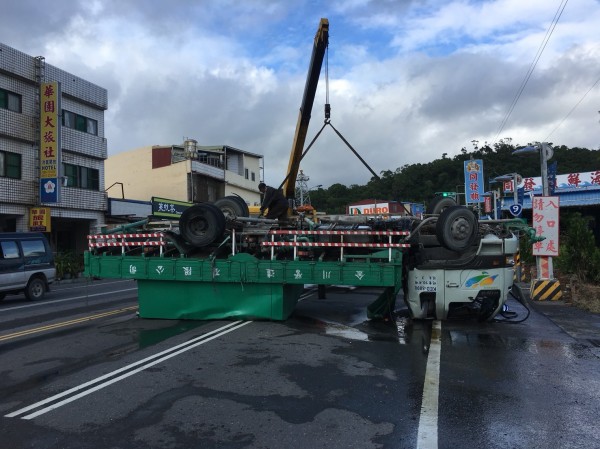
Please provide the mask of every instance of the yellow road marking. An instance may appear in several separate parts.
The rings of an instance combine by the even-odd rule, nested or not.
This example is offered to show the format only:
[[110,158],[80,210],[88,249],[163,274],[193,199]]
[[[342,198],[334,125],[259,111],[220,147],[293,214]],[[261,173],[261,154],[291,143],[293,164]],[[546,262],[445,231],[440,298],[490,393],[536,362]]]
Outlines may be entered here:
[[60,328],[85,322],[114,315],[125,312],[136,310],[139,306],[132,306],[114,310],[108,312],[104,312],[99,314],[87,316],[80,318],[48,325],[13,333],[0,336],[0,342],[23,336]]

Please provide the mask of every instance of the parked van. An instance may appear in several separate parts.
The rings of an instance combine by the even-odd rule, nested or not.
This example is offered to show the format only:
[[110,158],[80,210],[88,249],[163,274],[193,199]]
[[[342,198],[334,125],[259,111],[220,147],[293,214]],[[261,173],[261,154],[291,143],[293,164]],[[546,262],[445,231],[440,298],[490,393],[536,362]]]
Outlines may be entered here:
[[26,232],[14,232],[10,233],[0,233],[0,300],[4,299],[7,294],[17,294],[23,292],[28,300],[41,300],[49,289],[51,283],[55,280],[56,272],[53,253],[46,238],[42,233]]

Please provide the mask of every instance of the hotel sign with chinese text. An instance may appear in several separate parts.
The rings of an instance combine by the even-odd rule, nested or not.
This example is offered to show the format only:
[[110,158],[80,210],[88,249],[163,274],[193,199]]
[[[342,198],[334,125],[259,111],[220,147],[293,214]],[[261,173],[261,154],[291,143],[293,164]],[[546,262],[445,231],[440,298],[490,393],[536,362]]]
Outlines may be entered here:
[[47,232],[51,232],[51,215],[50,208],[46,207],[35,207],[30,209],[29,224],[29,231]]
[[60,103],[61,98],[60,85],[57,81],[56,82],[41,83],[40,88],[40,203],[57,203],[60,199],[60,183],[58,182],[61,150],[61,125],[60,116],[61,112]]
[[465,200],[467,204],[472,203],[480,203],[485,201],[484,194],[483,162],[482,160],[481,160],[468,160],[464,162],[465,190]]
[[546,237],[542,241],[534,243],[532,254],[535,256],[549,256],[556,257],[559,253],[559,197],[553,196],[554,197],[537,197],[533,198],[533,222],[532,227],[536,230],[536,235]]

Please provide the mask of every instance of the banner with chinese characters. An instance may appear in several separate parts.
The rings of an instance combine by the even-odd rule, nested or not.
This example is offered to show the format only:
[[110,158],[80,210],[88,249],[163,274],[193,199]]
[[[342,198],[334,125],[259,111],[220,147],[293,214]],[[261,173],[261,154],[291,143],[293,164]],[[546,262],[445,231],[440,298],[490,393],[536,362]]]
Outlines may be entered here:
[[[552,193],[552,186],[556,193],[564,189],[583,189],[589,187],[596,187],[600,186],[600,171],[574,173],[555,175],[556,167],[552,165],[548,165],[549,185],[549,193]],[[538,193],[542,191],[542,182],[541,177],[531,177],[527,178],[523,178],[519,186],[524,188],[525,192],[531,192]],[[512,192],[512,180],[504,184],[504,192]]]
[[559,253],[559,197],[553,196],[554,197],[535,197],[533,200],[533,220],[532,227],[536,230],[536,235],[546,237],[542,241],[534,243],[532,254],[535,256],[549,256],[556,257]]
[[179,219],[184,210],[193,205],[193,203],[191,203],[174,200],[156,197],[152,197],[151,201],[152,211],[152,215],[156,217],[167,218]]
[[35,207],[30,209],[29,220],[29,231],[46,232],[51,232],[51,213],[49,207]]
[[472,203],[481,203],[485,201],[484,194],[483,162],[482,160],[481,160],[468,160],[464,162],[465,192],[465,200],[467,204]]
[[60,102],[61,98],[60,85],[57,81],[56,82],[41,83],[40,90],[40,193],[40,203],[55,203],[60,201],[60,186],[58,180],[59,176],[61,149],[61,124],[60,119],[61,107]]

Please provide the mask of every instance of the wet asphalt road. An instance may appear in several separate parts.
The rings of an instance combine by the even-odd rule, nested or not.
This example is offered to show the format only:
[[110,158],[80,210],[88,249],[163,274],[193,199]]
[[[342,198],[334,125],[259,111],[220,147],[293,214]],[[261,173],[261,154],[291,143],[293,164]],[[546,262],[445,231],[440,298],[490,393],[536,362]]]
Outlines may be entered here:
[[[521,324],[487,323],[466,320],[442,322],[439,342],[439,386],[435,446],[427,446],[432,440],[422,439],[424,396],[431,395],[431,385],[425,381],[431,345],[437,341],[430,322],[414,322],[400,314],[388,323],[366,321],[365,307],[375,298],[376,290],[331,289],[323,301],[312,294],[298,304],[293,316],[285,322],[199,322],[138,319],[135,314],[136,293],[134,281],[96,281],[88,284],[57,286],[43,305],[14,298],[0,303],[0,448],[406,448],[427,447],[452,448],[600,448],[600,433],[595,426],[600,410],[600,354],[597,342],[600,319],[586,319],[562,306],[536,304],[528,320]],[[521,306],[513,301],[510,309],[523,313]]]

